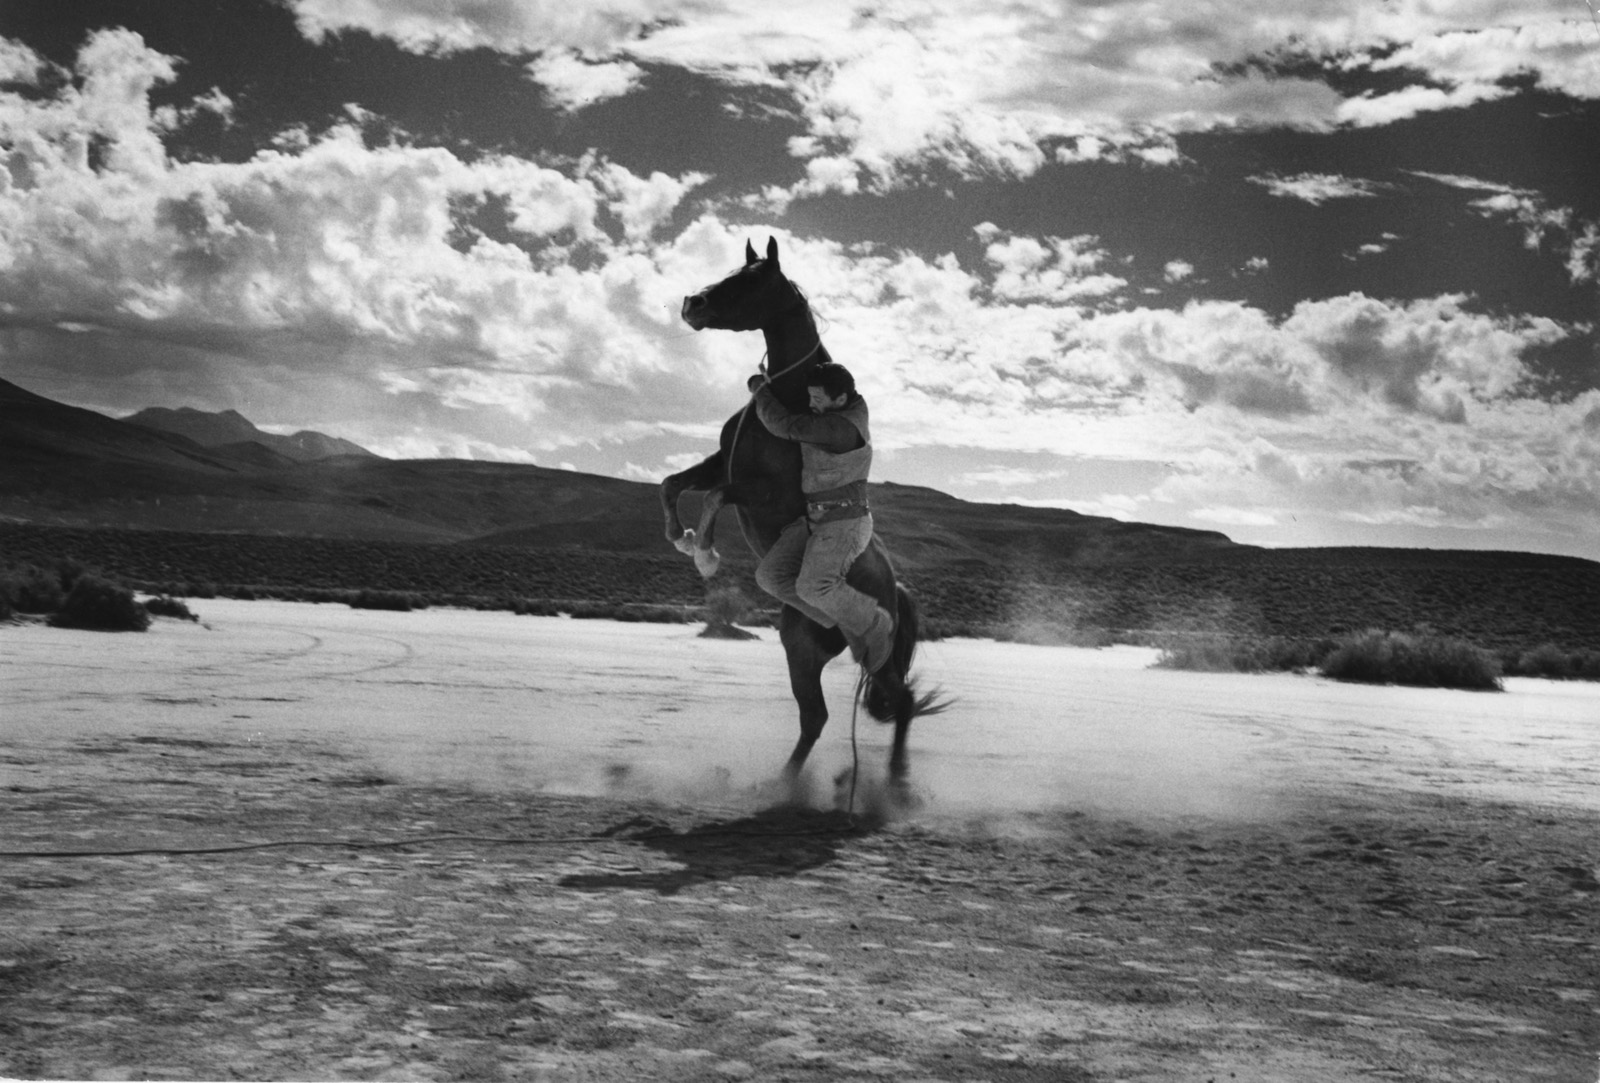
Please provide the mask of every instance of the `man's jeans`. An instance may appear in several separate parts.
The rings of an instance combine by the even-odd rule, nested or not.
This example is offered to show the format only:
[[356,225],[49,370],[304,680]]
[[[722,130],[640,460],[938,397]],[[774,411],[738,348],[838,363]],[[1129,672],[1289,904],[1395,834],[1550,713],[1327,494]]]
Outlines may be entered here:
[[763,590],[792,606],[824,627],[838,626],[850,640],[859,640],[872,624],[879,605],[876,599],[846,584],[845,574],[871,541],[874,520],[868,515],[812,525],[804,516],[789,524],[758,566],[755,577]]

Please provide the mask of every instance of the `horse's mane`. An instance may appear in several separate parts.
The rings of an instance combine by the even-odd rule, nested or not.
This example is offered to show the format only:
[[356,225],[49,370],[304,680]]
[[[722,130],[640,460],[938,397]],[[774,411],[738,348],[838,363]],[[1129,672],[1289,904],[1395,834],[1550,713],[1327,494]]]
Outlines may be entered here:
[[[809,296],[803,287],[792,279],[784,277],[804,305],[807,313],[812,319],[814,324],[822,319],[810,301]],[[818,328],[819,338],[820,338],[820,328]]]

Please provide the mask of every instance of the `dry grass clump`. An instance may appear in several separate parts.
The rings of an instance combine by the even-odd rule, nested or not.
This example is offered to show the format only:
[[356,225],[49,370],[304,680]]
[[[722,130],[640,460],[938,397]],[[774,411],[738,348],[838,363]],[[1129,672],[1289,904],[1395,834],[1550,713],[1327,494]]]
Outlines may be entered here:
[[1463,640],[1448,637],[1370,630],[1343,640],[1320,664],[1322,675],[1336,679],[1356,682],[1502,691],[1500,662],[1491,653]]

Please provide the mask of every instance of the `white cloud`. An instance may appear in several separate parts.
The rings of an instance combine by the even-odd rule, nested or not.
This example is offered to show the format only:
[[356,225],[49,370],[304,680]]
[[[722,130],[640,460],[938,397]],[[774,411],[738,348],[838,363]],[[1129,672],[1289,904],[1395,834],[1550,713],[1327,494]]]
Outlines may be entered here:
[[[0,189],[0,305],[8,318],[7,364],[44,366],[129,409],[175,400],[242,408],[260,424],[303,423],[390,453],[598,462],[654,476],[663,438],[682,438],[685,456],[703,454],[720,421],[745,403],[743,379],[760,355],[759,336],[689,332],[676,317],[680,298],[741,264],[746,234],[708,213],[671,237],[662,228],[699,178],[641,177],[594,159],[559,170],[500,156],[466,162],[439,148],[369,147],[350,129],[240,163],[177,163],[162,156],[149,94],[171,65],[124,34],[95,40],[79,59],[84,81],[50,96],[0,95],[0,135],[10,150]],[[884,451],[935,444],[1186,464],[1184,472],[1133,503],[1171,516],[1277,514],[1314,504],[1332,515],[1427,518],[1476,529],[1520,516],[1553,530],[1593,529],[1600,489],[1600,392],[1547,403],[1526,380],[1525,353],[1566,333],[1554,321],[1479,314],[1457,296],[1397,302],[1352,295],[1302,303],[1284,319],[1236,302],[1196,302],[1174,311],[1102,305],[1124,287],[1093,238],[1027,238],[984,226],[985,267],[798,238],[777,229],[786,267],[810,291],[833,355],[850,366],[873,404],[875,438]],[[513,237],[462,244],[453,207],[478,197],[503,200]],[[1516,192],[1457,178],[1450,182],[1490,200]],[[86,155],[91,138],[112,140],[95,169]],[[1484,203],[1484,213],[1523,214],[1517,201]],[[620,238],[602,228],[609,215],[625,225]],[[1414,463],[1405,470],[1352,462]]]
[[1199,507],[1188,514],[1190,518],[1205,523],[1212,523],[1223,526],[1240,526],[1269,527],[1277,524],[1277,518],[1272,514],[1261,510],[1237,508],[1228,506]]
[[[302,28],[314,38],[349,26],[383,34],[417,51],[479,47],[542,55],[531,70],[569,108],[628,91],[643,63],[674,65],[738,84],[786,87],[795,95],[809,133],[792,148],[809,163],[807,175],[791,193],[767,192],[767,205],[779,207],[796,193],[890,189],[934,162],[962,174],[1026,176],[1047,161],[1047,146],[1062,161],[1139,159],[1156,166],[1178,161],[1174,134],[1214,128],[1264,126],[1312,129],[1389,123],[1425,111],[1459,107],[1508,93],[1498,82],[1511,72],[1534,71],[1546,85],[1585,97],[1600,96],[1600,72],[1575,15],[1535,0],[1469,0],[1431,5],[1362,3],[1351,5],[1244,0],[1226,12],[1125,2],[1040,5],[967,0],[864,6],[849,0],[612,0],[578,5],[535,0],[292,0]],[[1347,58],[1348,67],[1420,68],[1436,85],[1408,87],[1385,95],[1344,98],[1322,81],[1246,73],[1244,61],[1287,49]]]
[[542,55],[529,64],[529,72],[546,91],[554,105],[569,111],[575,111],[599,101],[624,95],[638,85],[643,75],[642,69],[627,60],[587,61],[573,51],[553,50]]
[[1600,97],[1600,66],[1595,47],[1600,31],[1580,11],[1562,12],[1557,8],[1523,25],[1504,24],[1424,35],[1410,40],[1371,65],[1378,70],[1413,68],[1429,72],[1435,78],[1461,86],[1483,90],[1506,78],[1535,71],[1543,88],[1582,98]]
[[1015,467],[995,467],[989,469],[963,472],[955,481],[957,485],[990,488],[1016,488],[1034,485],[1064,476],[1065,472],[1060,470],[1040,470]]
[[1372,198],[1390,186],[1371,181],[1326,174],[1304,173],[1290,177],[1269,176],[1250,176],[1246,180],[1265,187],[1275,197],[1296,199],[1315,205],[1337,199],[1360,198]]
[[646,467],[638,465],[630,460],[625,463],[618,476],[628,480],[638,481],[653,484],[661,482],[671,471],[663,467]]
[[1413,86],[1379,96],[1364,96],[1342,101],[1337,111],[1338,120],[1360,127],[1375,127],[1406,120],[1419,114],[1467,107],[1478,102],[1505,97],[1511,93],[1510,89],[1494,84],[1469,84],[1445,89],[1428,86]]
[[1165,264],[1163,270],[1165,280],[1170,283],[1176,283],[1184,281],[1192,277],[1195,271],[1193,264],[1183,260],[1173,260]]
[[390,38],[413,51],[456,50],[484,47],[509,52],[531,52],[554,48],[600,50],[630,40],[648,23],[690,12],[693,4],[642,0],[587,0],[581,3],[542,0],[290,0],[304,34],[315,39],[352,27]]
[[1570,207],[1551,207],[1540,193],[1467,176],[1411,171],[1416,176],[1467,191],[1491,193],[1471,202],[1469,206],[1484,216],[1506,218],[1523,228],[1525,245],[1532,250],[1548,245],[1562,257],[1572,283],[1593,282],[1600,273],[1600,221],[1581,220]]
[[[316,386],[351,380],[369,391],[326,396],[353,400],[413,412],[443,448],[452,416],[476,410],[501,419],[461,447],[483,455],[520,444],[513,430],[555,415],[596,435],[641,419],[687,421],[699,406],[698,382],[726,347],[685,340],[675,318],[683,279],[661,270],[686,258],[668,250],[646,255],[642,247],[702,177],[636,176],[613,164],[586,160],[564,172],[513,158],[490,156],[468,163],[438,148],[367,147],[353,129],[338,128],[295,151],[269,150],[244,163],[178,163],[165,158],[149,99],[154,84],[171,77],[172,63],[125,31],[92,36],[78,59],[82,88],[68,86],[52,97],[0,95],[0,142],[11,147],[0,183],[0,306],[16,320],[50,326],[65,316],[148,345],[93,356],[91,344],[72,347],[83,363],[108,366],[96,380],[145,379],[151,366],[206,382],[205,373],[227,361],[272,373],[314,402]],[[500,199],[518,247],[485,238],[460,251],[455,208],[461,200]],[[736,241],[718,226],[715,248],[725,258],[692,272],[707,279],[735,261]],[[602,257],[593,269],[579,272],[565,256],[568,240],[587,244]],[[602,208],[623,226],[620,243],[601,228]],[[92,140],[108,148],[97,163],[86,154]]]
[[0,82],[15,83],[31,86],[37,85],[40,74],[53,66],[23,43],[0,37]]
[[995,297],[1008,301],[1033,301],[1065,304],[1112,295],[1127,287],[1126,279],[1098,271],[1108,255],[1092,236],[1034,238],[1007,234],[990,223],[982,223],[974,230],[987,244],[985,256],[995,273],[992,289]]

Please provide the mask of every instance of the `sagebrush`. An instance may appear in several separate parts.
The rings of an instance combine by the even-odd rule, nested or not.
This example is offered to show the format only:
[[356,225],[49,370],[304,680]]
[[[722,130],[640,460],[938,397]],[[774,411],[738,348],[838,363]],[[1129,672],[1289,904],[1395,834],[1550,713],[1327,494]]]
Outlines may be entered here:
[[51,620],[52,624],[61,627],[111,631],[145,631],[152,621],[149,611],[137,601],[131,589],[119,583],[91,574],[85,574],[78,578]]
[[1358,682],[1497,691],[1502,689],[1500,663],[1491,653],[1464,640],[1450,637],[1371,630],[1344,639],[1320,665],[1323,675],[1335,679]]

